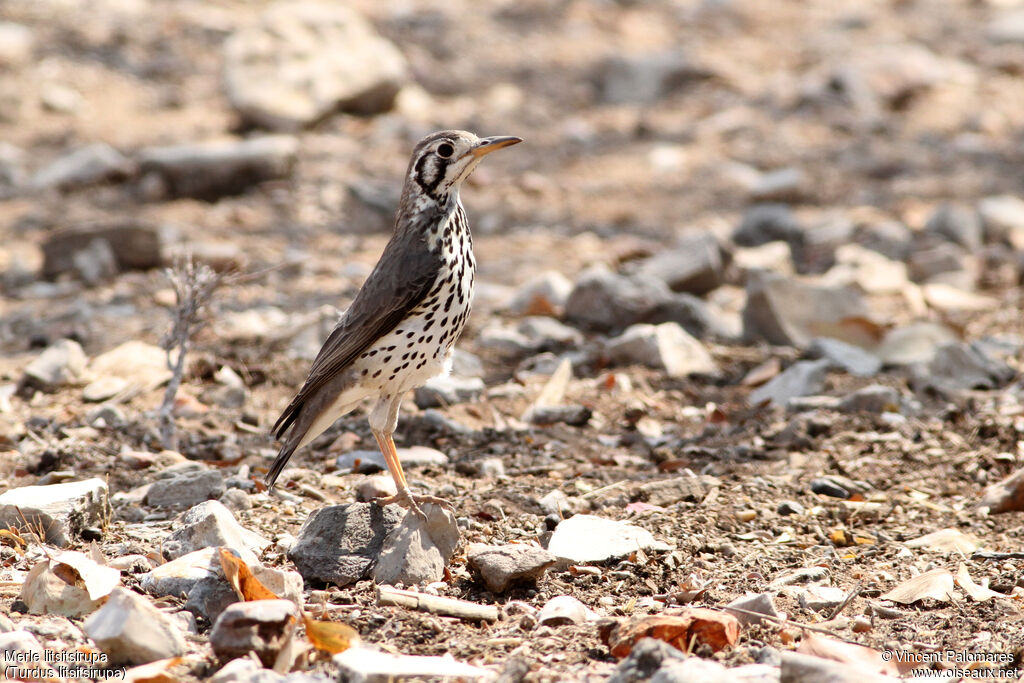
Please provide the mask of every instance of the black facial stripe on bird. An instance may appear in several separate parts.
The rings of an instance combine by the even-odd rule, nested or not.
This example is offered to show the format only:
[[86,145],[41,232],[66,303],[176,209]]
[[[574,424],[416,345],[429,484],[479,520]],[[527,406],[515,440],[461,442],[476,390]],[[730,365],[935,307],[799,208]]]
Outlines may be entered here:
[[415,177],[416,181],[427,195],[435,198],[435,192],[439,184],[444,177],[445,164],[441,163],[432,152],[426,152],[417,161],[415,168]]

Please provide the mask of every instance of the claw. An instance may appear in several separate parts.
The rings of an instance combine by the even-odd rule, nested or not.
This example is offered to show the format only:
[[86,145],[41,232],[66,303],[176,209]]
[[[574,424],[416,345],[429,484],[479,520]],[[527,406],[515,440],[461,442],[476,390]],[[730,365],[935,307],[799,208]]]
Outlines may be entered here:
[[429,495],[413,495],[409,489],[406,488],[398,491],[395,495],[385,498],[379,498],[374,500],[378,505],[385,506],[391,504],[397,504],[410,510],[426,523],[427,518],[419,504],[434,504],[446,508],[451,511],[455,511],[452,503],[444,499]]

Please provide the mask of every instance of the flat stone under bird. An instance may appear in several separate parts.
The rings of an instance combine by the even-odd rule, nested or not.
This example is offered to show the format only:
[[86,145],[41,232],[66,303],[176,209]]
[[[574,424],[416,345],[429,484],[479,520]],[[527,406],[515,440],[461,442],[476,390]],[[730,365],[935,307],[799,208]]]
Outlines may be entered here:
[[404,394],[449,369],[454,345],[462,332],[470,311],[476,267],[469,224],[460,199],[460,186],[487,153],[521,142],[521,138],[508,136],[481,138],[466,131],[446,130],[428,135],[415,146],[406,175],[392,236],[378,262],[314,360],[305,383],[278,419],[272,432],[284,442],[265,479],[271,488],[292,454],[369,397],[376,400],[367,419],[397,487],[397,495],[379,502],[397,502],[420,513],[417,502],[447,503],[433,496],[415,496],[411,494],[392,440]]

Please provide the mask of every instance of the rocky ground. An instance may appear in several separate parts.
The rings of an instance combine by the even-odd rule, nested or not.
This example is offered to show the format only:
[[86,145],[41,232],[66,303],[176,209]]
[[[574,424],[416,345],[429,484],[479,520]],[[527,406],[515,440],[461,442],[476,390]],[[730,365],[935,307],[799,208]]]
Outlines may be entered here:
[[[1018,676],[1024,668],[1024,476],[1020,278],[1024,272],[1024,7],[1013,0],[883,3],[778,1],[347,3],[354,11],[294,3],[8,0],[0,5],[0,566],[0,641],[8,653],[70,652],[129,669],[131,680],[248,680],[311,679],[375,680],[373,670],[513,681],[865,681],[907,675],[901,657],[958,675]],[[474,309],[452,374],[407,399],[397,437],[413,488],[451,499],[455,518],[425,525],[356,501],[388,493],[362,409],[345,418],[293,459],[273,494],[260,482],[277,449],[267,433],[385,244],[411,145],[438,127],[523,136],[527,143],[488,158],[463,188],[480,266]],[[162,344],[175,317],[175,292],[166,270],[187,254],[224,277],[201,315],[173,407],[174,443],[162,435],[159,412],[170,376]],[[227,546],[280,601],[239,602],[216,545]],[[331,659],[315,621],[350,625],[365,643]],[[354,548],[345,573],[321,558],[341,546]],[[423,544],[424,566],[405,562],[404,543]],[[326,540],[301,528],[319,508]],[[377,592],[373,576],[419,594]],[[430,614],[408,604],[448,597]],[[396,655],[455,659],[380,659],[371,648]],[[237,578],[242,597],[265,596]]]

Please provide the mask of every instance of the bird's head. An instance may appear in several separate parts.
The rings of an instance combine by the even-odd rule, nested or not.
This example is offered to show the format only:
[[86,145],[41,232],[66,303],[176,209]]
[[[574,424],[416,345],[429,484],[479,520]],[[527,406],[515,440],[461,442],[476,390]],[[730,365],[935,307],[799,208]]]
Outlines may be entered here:
[[493,151],[519,143],[523,139],[512,136],[498,136],[481,138],[470,132],[455,130],[445,130],[428,135],[417,144],[413,152],[406,179],[406,190],[422,194],[440,203],[445,203],[449,197],[456,195],[460,185],[471,173],[483,157]]

